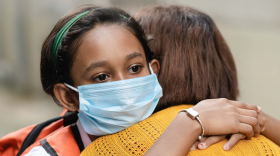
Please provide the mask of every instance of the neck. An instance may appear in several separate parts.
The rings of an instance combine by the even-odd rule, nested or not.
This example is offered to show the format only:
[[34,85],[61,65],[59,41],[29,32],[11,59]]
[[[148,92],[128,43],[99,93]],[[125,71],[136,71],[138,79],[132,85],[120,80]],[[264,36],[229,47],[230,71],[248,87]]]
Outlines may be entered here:
[[92,142],[98,138],[100,136],[96,136],[88,134],[89,137]]

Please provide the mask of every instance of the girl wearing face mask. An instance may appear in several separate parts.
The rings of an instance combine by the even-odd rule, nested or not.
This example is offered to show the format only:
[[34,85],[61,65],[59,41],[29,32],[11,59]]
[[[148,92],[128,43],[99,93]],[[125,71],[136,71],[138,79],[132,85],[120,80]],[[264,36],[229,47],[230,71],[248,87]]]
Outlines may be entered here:
[[[145,35],[138,23],[128,13],[116,8],[101,8],[91,5],[85,5],[77,8],[71,11],[59,20],[43,44],[41,55],[41,80],[44,91],[53,97],[54,101],[69,111],[78,111],[79,118],[75,124],[61,128],[35,143],[25,150],[22,155],[28,156],[35,155],[79,155],[82,150],[100,136],[116,133],[129,127],[149,117],[153,112],[162,94],[162,89],[158,82],[156,74],[160,69],[158,61],[152,58],[152,53],[147,45]],[[260,133],[260,127],[254,114],[259,109],[254,106],[231,101],[222,104],[214,101],[207,101],[197,106],[202,106],[209,102],[209,107],[197,107],[192,111],[198,111],[201,118],[200,123],[188,117],[181,112],[175,120],[176,126],[181,125],[185,128],[188,127],[188,131],[181,131],[186,137],[185,143],[191,145],[199,136],[235,133],[244,133],[249,138]],[[172,134],[172,132],[166,132]]]
[[[157,76],[153,73],[158,71],[159,67],[158,61],[151,59],[152,54],[147,45],[144,34],[141,28],[135,20],[125,12],[116,8],[100,8],[92,6],[82,6],[73,10],[61,19],[56,25],[44,43],[42,48],[41,67],[41,77],[43,89],[54,98],[57,103],[70,111],[79,111],[78,115],[79,119],[76,124],[82,140],[84,148],[99,136],[115,133],[124,129],[150,116],[153,112],[159,99],[162,95],[162,89],[157,80]],[[59,155],[66,154],[63,148],[56,149],[56,144],[51,145],[52,138],[46,138],[45,142],[49,143],[54,152],[47,151],[44,141],[22,154],[24,155],[35,155],[41,152],[51,155],[55,153]],[[70,152],[73,155],[79,155],[79,151],[72,148]]]

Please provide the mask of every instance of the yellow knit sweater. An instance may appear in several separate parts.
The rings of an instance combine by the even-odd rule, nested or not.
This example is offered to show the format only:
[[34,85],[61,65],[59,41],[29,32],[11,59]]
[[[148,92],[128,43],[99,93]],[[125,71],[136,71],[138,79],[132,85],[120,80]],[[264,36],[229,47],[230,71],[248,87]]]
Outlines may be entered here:
[[[111,155],[119,155],[123,156],[130,155],[144,155],[148,150],[157,140],[160,136],[165,130],[176,116],[180,110],[185,109],[192,107],[192,105],[179,105],[181,106],[176,106],[166,109],[154,114],[149,118],[134,125],[120,132],[114,134],[101,137],[97,139],[93,142],[82,152],[81,156]],[[275,156],[280,155],[280,150],[279,146],[272,142],[272,141],[261,135],[260,137],[249,140],[242,140],[237,143],[232,149],[228,151],[224,151],[222,148],[225,143],[226,143],[226,139],[222,141],[211,146],[205,150],[200,150],[190,151],[187,156],[215,156],[219,155],[238,156],[242,155],[251,156]]]

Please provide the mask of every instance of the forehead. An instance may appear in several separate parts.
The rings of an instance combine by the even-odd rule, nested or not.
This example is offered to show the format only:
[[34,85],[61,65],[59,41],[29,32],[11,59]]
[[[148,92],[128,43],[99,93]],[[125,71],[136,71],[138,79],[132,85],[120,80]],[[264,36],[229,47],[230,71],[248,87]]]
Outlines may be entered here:
[[119,62],[126,56],[131,53],[136,52],[141,53],[145,58],[145,54],[142,46],[138,39],[126,28],[120,25],[98,25],[93,29],[86,33],[81,40],[81,44],[77,52],[77,55],[73,65],[78,64],[80,68],[85,68],[92,63],[102,60],[103,61],[107,61],[113,63],[113,65],[117,58]]

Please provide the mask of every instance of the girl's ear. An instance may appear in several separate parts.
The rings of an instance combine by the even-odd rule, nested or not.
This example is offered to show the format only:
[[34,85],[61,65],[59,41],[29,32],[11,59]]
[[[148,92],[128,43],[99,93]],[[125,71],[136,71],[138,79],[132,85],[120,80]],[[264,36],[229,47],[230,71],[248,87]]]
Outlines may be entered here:
[[76,93],[71,92],[69,88],[62,83],[56,83],[54,87],[54,94],[57,99],[62,106],[66,109],[70,111],[77,111],[79,108],[79,102],[78,97],[74,94]]
[[150,61],[150,63],[154,73],[158,76],[160,68],[160,66],[158,60],[154,59]]

